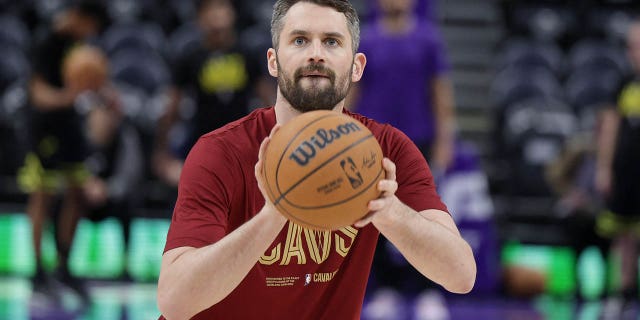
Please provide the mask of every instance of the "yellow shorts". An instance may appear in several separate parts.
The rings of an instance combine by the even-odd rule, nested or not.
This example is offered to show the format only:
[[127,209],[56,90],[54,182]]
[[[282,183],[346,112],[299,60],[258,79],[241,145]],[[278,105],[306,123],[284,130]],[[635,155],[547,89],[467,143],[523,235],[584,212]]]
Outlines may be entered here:
[[596,224],[596,231],[601,237],[610,238],[622,234],[632,233],[637,236],[640,236],[640,215],[634,216],[623,216],[607,210],[597,217]]
[[61,169],[45,169],[37,156],[30,152],[26,157],[24,165],[19,169],[17,177],[19,187],[21,191],[28,193],[38,191],[42,191],[54,193],[69,187],[76,187],[82,185],[90,175],[88,171],[83,163],[71,163],[63,165]]

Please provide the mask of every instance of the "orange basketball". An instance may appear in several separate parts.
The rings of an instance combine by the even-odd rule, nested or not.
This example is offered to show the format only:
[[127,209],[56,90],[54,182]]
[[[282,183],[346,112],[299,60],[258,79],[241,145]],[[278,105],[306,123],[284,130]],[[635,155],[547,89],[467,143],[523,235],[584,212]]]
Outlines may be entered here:
[[108,64],[107,59],[103,52],[98,48],[87,45],[81,45],[71,50],[65,59],[63,67],[63,74],[65,85],[78,91],[89,90],[97,90],[105,84],[108,78]]
[[285,124],[273,137],[267,149],[263,171],[268,195],[280,212],[294,222],[308,228],[322,230],[333,230],[350,225],[368,214],[368,202],[379,197],[377,183],[386,176],[382,166],[382,149],[373,134],[358,120],[334,111],[313,111],[302,114]]

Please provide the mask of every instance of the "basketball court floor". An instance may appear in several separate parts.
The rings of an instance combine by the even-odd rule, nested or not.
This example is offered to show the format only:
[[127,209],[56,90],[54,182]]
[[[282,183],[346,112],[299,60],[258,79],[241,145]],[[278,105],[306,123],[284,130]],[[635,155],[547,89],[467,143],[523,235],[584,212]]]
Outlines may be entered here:
[[[0,319],[15,320],[31,319],[38,320],[65,320],[69,319],[96,320],[134,320],[157,319],[159,315],[155,300],[156,288],[155,283],[116,282],[112,281],[89,281],[91,301],[84,307],[78,297],[70,291],[61,290],[62,297],[59,303],[53,303],[44,297],[32,294],[30,281],[25,278],[11,277],[13,278],[0,278]],[[599,318],[603,305],[600,301],[580,303],[574,300],[566,300],[543,297],[528,301],[498,297],[434,297],[429,301],[418,301],[414,299],[389,299],[375,304],[368,300],[364,306],[362,319],[368,320],[441,319],[461,320],[494,319],[533,320],[541,319],[564,320],[576,319],[583,320],[595,320]],[[639,319],[636,305],[621,319]]]
[[[160,258],[169,221],[160,219],[137,219],[132,222],[130,242],[125,244],[122,237],[122,228],[117,221],[109,219],[99,222],[81,221],[76,236],[69,263],[72,272],[86,281],[90,296],[89,301],[85,303],[72,291],[58,283],[56,287],[58,300],[33,291],[30,277],[33,273],[34,264],[30,238],[30,227],[25,214],[0,214],[0,320],[45,319],[121,320],[158,319],[159,313],[156,303],[156,280],[159,273]],[[438,291],[415,297],[404,297],[392,291],[378,291],[366,296],[361,319],[370,320],[510,319],[519,320],[537,319],[546,320],[599,320],[605,304],[600,300],[578,301],[569,294],[560,299],[554,293],[529,300],[522,300],[509,297],[474,294],[461,296],[455,295],[444,295]],[[56,262],[55,246],[50,232],[46,232],[43,241],[43,260],[45,265],[51,272]],[[626,309],[624,317],[614,317],[609,319],[640,319],[638,303]],[[525,254],[514,255],[514,259],[522,260],[526,257],[539,256],[548,250],[535,252],[530,250]],[[574,286],[563,277],[554,286],[561,289]],[[113,279],[122,279],[125,271],[129,275],[122,282]],[[591,266],[583,269],[592,272],[596,269]]]

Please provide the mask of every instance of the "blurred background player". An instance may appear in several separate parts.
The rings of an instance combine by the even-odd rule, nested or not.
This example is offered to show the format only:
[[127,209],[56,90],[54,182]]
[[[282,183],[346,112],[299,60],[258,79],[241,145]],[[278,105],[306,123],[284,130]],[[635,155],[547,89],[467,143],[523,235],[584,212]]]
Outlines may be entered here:
[[[177,185],[183,161],[191,147],[201,135],[218,128],[247,114],[252,97],[257,94],[263,105],[272,105],[275,100],[274,90],[275,86],[272,80],[262,73],[263,61],[259,61],[238,42],[235,29],[236,13],[232,3],[227,0],[200,0],[196,2],[198,25],[202,33],[202,40],[198,45],[182,53],[173,64],[173,84],[169,91],[168,110],[158,124],[153,168],[160,178],[172,185]],[[185,110],[180,110],[180,103],[184,96],[189,93],[194,97],[195,110],[186,120],[182,136],[177,134],[175,128]]]
[[607,306],[607,318],[613,319],[622,316],[614,311],[637,300],[638,251],[637,247],[640,233],[640,81],[637,77],[640,73],[640,21],[635,20],[629,27],[627,37],[627,55],[635,73],[623,83],[617,97],[617,104],[602,111],[600,133],[598,142],[596,178],[596,189],[607,199],[606,212],[599,217],[597,226],[600,233],[612,238],[611,250],[620,258],[620,287],[612,292],[612,298]]
[[443,172],[451,164],[454,145],[455,125],[453,106],[453,91],[451,82],[448,77],[449,68],[443,43],[436,27],[422,16],[415,14],[414,8],[415,4],[414,0],[379,0],[380,14],[363,32],[361,50],[367,53],[369,72],[353,91],[351,98],[355,110],[378,121],[390,123],[405,132],[418,146],[428,160],[434,173]]
[[[376,9],[379,10],[367,27],[363,29],[361,51],[367,54],[367,72],[359,83],[354,86],[350,99],[356,111],[383,123],[388,123],[400,129],[414,141],[426,158],[436,179],[442,176],[452,162],[455,136],[454,128],[453,91],[451,82],[448,77],[449,66],[443,44],[438,30],[434,24],[426,18],[426,12],[416,12],[417,1],[411,0],[378,0]],[[411,267],[390,243],[381,237],[375,262],[373,276],[377,286],[384,288],[380,293],[382,297],[394,298],[386,289],[392,288],[412,296],[428,288],[428,282]],[[441,312],[433,309],[434,314]]]
[[[90,154],[85,163],[90,174],[83,185],[83,190],[88,218],[94,221],[98,221],[111,216],[115,217],[120,221],[123,231],[125,248],[128,248],[130,227],[134,209],[138,207],[140,199],[139,189],[142,181],[144,170],[141,140],[135,128],[125,119],[116,91],[109,87],[102,87],[99,91],[83,93],[78,99],[78,104],[86,108],[85,130],[88,138]],[[130,279],[129,275],[125,272],[123,279]]]
[[51,283],[45,273],[41,258],[41,239],[47,216],[53,209],[56,195],[62,195],[62,206],[55,229],[58,254],[58,275],[60,280],[86,299],[86,292],[81,283],[71,276],[67,264],[71,245],[77,224],[82,212],[81,185],[86,175],[83,163],[87,155],[86,143],[83,137],[81,118],[74,109],[74,102],[79,93],[85,90],[97,88],[105,82],[107,77],[106,66],[103,60],[95,60],[91,51],[73,49],[97,36],[107,21],[105,10],[100,4],[87,1],[78,1],[70,4],[54,17],[52,26],[48,33],[35,47],[33,53],[33,71],[29,87],[29,95],[32,112],[30,127],[32,145],[19,177],[19,184],[29,195],[27,210],[32,225],[36,270],[33,282],[35,292],[52,294]]

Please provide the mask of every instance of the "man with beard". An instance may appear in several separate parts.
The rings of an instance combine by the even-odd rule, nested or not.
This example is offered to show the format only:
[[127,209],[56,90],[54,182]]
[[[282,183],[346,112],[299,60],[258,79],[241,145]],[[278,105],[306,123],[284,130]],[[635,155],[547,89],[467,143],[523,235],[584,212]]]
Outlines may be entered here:
[[[394,244],[413,266],[425,276],[452,292],[468,293],[474,284],[476,267],[471,249],[462,238],[447,209],[438,196],[426,161],[416,146],[399,130],[345,110],[344,103],[350,84],[360,79],[366,64],[366,55],[357,52],[359,40],[358,15],[347,0],[278,0],[274,6],[272,25],[273,46],[266,54],[270,74],[279,79],[276,106],[257,110],[245,117],[201,137],[188,156],[180,180],[178,197],[163,257],[158,287],[158,306],[166,319],[359,319],[369,273],[378,236],[382,234]],[[370,213],[356,224],[333,231],[307,230],[287,220],[264,195],[262,175],[264,156],[271,137],[280,126],[300,114],[312,110],[331,110],[344,113],[362,122],[373,132],[383,148],[386,179],[377,184],[382,196],[369,203]]]

